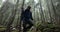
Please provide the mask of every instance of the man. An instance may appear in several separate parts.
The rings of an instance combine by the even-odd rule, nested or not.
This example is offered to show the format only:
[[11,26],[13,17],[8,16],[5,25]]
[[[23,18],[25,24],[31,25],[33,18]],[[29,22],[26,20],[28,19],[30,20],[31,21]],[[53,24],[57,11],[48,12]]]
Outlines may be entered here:
[[[23,32],[27,32],[27,30],[29,30],[33,25],[34,24],[30,21],[33,20],[31,10],[30,12],[31,7],[29,5],[26,10],[22,13],[23,17],[22,15],[23,25]],[[28,23],[28,28],[27,26]]]

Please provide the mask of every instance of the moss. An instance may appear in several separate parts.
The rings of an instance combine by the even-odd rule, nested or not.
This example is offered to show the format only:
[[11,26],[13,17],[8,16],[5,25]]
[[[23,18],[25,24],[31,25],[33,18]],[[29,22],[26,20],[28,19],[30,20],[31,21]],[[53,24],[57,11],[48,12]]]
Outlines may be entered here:
[[36,27],[38,31],[41,30],[41,32],[56,32],[56,31],[60,32],[59,29],[60,31],[60,26],[54,25],[50,23],[51,24],[48,23],[46,24],[40,24],[36,26],[38,27]]
[[0,26],[0,31],[2,31],[6,30],[6,27],[4,26]]

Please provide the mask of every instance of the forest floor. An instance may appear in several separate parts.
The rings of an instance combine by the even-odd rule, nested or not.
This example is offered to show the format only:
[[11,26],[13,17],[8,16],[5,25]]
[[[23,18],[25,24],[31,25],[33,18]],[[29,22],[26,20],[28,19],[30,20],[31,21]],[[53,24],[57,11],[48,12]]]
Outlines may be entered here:
[[[60,32],[60,25],[53,25],[53,24],[42,24],[42,25],[40,24],[40,25],[37,25],[37,27],[33,26],[33,27],[31,27],[31,29],[29,31],[26,32],[40,32],[43,31],[43,32],[48,32],[48,31],[55,31],[55,32],[57,31]],[[0,25],[0,32],[5,30],[7,29],[7,27]],[[16,28],[13,27],[14,29],[10,29],[11,30],[11,32],[18,32],[19,30]],[[21,27],[22,30],[21,31],[23,31],[23,27]],[[38,31],[36,31],[36,28],[38,29]],[[40,31],[40,30],[42,30]],[[38,23],[39,24],[39,23]]]
[[[6,27],[4,26],[0,26],[0,31],[2,31],[6,30]],[[32,28],[27,32],[36,32],[36,28]],[[12,32],[18,32],[17,28],[16,30],[12,30]]]

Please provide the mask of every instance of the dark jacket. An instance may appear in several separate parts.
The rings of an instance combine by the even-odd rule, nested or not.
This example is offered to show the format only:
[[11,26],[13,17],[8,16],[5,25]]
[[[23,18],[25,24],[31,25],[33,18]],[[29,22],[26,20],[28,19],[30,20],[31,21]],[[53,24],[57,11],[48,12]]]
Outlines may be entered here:
[[28,9],[26,9],[22,14],[22,20],[25,19],[25,20],[29,20],[29,19],[33,20],[32,16],[32,12]]

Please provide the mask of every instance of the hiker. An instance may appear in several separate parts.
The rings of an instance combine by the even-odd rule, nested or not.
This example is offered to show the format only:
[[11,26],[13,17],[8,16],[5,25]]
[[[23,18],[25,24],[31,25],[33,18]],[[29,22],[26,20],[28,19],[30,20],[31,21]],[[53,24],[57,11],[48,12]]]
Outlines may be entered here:
[[[30,11],[31,7],[29,5],[26,10],[22,13],[23,17],[22,16],[23,26],[23,32],[25,32],[30,29],[33,25],[34,24],[30,21],[33,20],[32,16],[32,12]],[[27,25],[28,23],[28,27]]]

